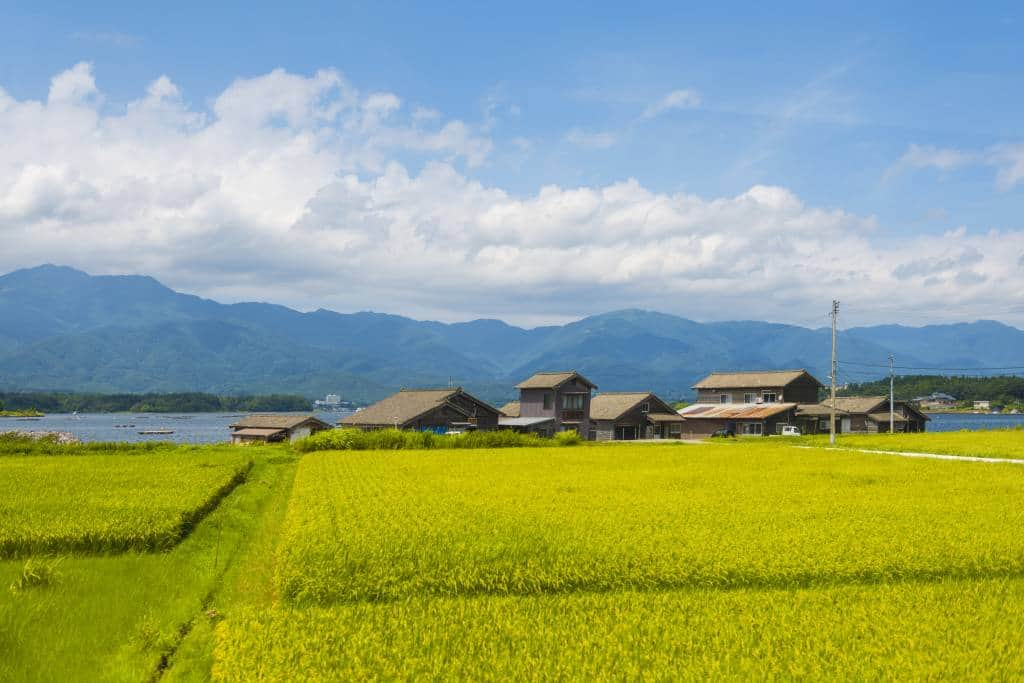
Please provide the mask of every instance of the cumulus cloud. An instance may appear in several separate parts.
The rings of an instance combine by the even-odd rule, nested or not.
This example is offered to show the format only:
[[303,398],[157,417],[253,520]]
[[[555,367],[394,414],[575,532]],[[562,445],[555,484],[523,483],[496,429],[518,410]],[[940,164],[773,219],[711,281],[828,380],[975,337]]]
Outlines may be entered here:
[[687,89],[681,89],[672,91],[656,102],[648,106],[643,113],[643,118],[653,118],[672,110],[687,109],[698,107],[701,103],[700,95],[695,91]]
[[606,132],[588,132],[576,127],[568,131],[565,137],[566,141],[578,147],[589,149],[605,149],[614,145],[616,141],[615,137],[612,133]]
[[[139,98],[117,111],[105,111],[90,65],[79,65],[55,77],[46,103],[0,96],[0,272],[44,262],[64,263],[94,272],[139,272],[154,275],[175,288],[225,300],[261,299],[307,308],[374,309],[449,320],[486,315],[521,322],[564,320],[630,305],[709,319],[752,317],[797,321],[826,308],[833,296],[851,302],[902,301],[939,319],[985,317],[986,306],[1024,288],[1019,259],[1024,250],[1024,232],[973,234],[961,229],[936,238],[874,239],[880,230],[872,218],[808,205],[786,187],[759,185],[732,196],[714,198],[654,191],[631,179],[595,187],[544,186],[521,196],[473,178],[472,167],[490,158],[493,143],[472,124],[408,108],[396,93],[362,93],[335,70],[299,75],[280,70],[231,83],[206,109],[193,108],[168,76],[157,78]],[[406,157],[426,157],[414,166]]]

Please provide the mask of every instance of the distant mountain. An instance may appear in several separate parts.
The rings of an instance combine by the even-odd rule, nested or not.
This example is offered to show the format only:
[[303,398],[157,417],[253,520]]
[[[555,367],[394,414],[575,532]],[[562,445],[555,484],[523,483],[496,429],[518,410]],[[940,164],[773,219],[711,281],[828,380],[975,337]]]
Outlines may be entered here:
[[[804,367],[824,381],[829,371],[830,331],[754,321],[703,323],[655,312],[627,310],[592,316],[566,325],[524,329],[494,319],[448,324],[370,312],[345,314],[322,310],[305,313],[267,303],[224,304],[176,292],[145,276],[94,276],[66,267],[47,265],[0,275],[0,389],[57,389],[106,392],[199,391],[222,393],[285,392],[316,396],[335,391],[356,402],[373,400],[403,386],[442,386],[451,380],[496,403],[514,395],[513,384],[536,370],[574,368],[584,373],[604,390],[651,389],[669,398],[688,397],[690,385],[710,370]],[[840,333],[841,380],[856,381],[881,376],[889,351],[896,354],[899,365],[924,368],[1024,366],[1024,332],[994,321],[913,328],[891,325],[850,329]]]

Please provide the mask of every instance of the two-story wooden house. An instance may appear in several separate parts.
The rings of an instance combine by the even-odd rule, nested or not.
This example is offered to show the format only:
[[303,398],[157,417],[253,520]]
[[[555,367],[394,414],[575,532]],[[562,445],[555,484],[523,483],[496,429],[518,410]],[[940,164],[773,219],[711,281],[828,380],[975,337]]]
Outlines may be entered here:
[[713,372],[693,386],[697,395],[696,402],[678,412],[686,419],[683,429],[684,436],[703,437],[720,430],[727,430],[737,435],[765,435],[781,433],[784,426],[797,424],[796,412],[799,404],[818,404],[818,390],[824,386],[804,369],[794,370],[738,372]]
[[591,429],[590,410],[592,392],[597,389],[596,385],[575,371],[564,371],[560,372],[539,372],[515,386],[520,393],[518,418],[551,418],[554,431],[576,430],[586,439]]

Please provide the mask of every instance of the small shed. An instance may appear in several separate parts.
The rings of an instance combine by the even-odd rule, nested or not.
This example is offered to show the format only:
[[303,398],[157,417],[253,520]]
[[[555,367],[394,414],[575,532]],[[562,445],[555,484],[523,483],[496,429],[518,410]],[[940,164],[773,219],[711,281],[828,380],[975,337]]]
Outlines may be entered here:
[[589,439],[598,441],[652,439],[682,439],[682,426],[685,419],[678,414],[672,406],[651,392],[607,392],[596,396],[591,400],[591,418],[593,427]]
[[233,444],[264,443],[287,441],[303,438],[319,431],[333,428],[329,424],[312,415],[278,414],[262,414],[248,416],[231,425],[231,440]]

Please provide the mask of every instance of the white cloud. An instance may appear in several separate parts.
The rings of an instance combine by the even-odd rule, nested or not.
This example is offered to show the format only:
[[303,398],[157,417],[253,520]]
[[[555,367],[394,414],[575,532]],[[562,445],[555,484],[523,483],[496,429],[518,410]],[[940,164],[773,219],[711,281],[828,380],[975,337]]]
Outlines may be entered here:
[[615,136],[609,132],[588,132],[576,127],[568,131],[565,137],[566,141],[578,147],[589,149],[605,149],[614,145],[616,141]]
[[939,148],[927,145],[910,144],[905,153],[886,171],[885,179],[889,179],[907,170],[926,168],[933,168],[943,171],[949,171],[976,163],[979,159],[978,155],[972,153],[950,148]]
[[1004,190],[1011,189],[1024,179],[1024,144],[1002,144],[990,149],[988,158],[991,163],[999,168],[997,179],[1000,188]]
[[[303,76],[280,71],[236,81],[215,98],[209,111],[193,108],[165,75],[119,112],[105,112],[88,64],[56,76],[46,103],[0,95],[0,272],[44,262],[64,263],[94,272],[140,272],[154,275],[173,287],[225,300],[262,299],[308,308],[375,309],[450,320],[485,315],[516,321],[562,320],[631,305],[704,318],[764,317],[797,321],[826,308],[833,296],[851,302],[899,301],[939,318],[1004,317],[988,309],[1022,303],[1024,232],[977,234],[958,229],[941,237],[873,240],[879,230],[872,218],[810,206],[784,187],[756,186],[734,196],[714,198],[651,191],[633,179],[597,187],[546,186],[522,196],[476,181],[466,169],[487,160],[492,142],[469,123],[408,112],[397,94],[362,94],[335,70]],[[399,160],[411,153],[428,159],[420,171]]]
[[886,171],[884,179],[889,179],[910,169],[933,168],[943,171],[951,171],[970,166],[989,166],[997,169],[997,184],[1000,189],[1006,191],[1012,189],[1024,179],[1024,144],[1004,144],[994,145],[982,150],[973,151],[911,144],[901,158]]
[[689,89],[681,89],[672,91],[656,102],[648,106],[643,113],[643,118],[653,118],[672,110],[689,109],[698,107],[701,103],[701,97],[697,92]]
[[92,67],[90,63],[83,62],[56,76],[52,79],[48,97],[48,104],[53,105],[64,103],[72,104],[90,99],[96,96],[98,92],[92,72]]

